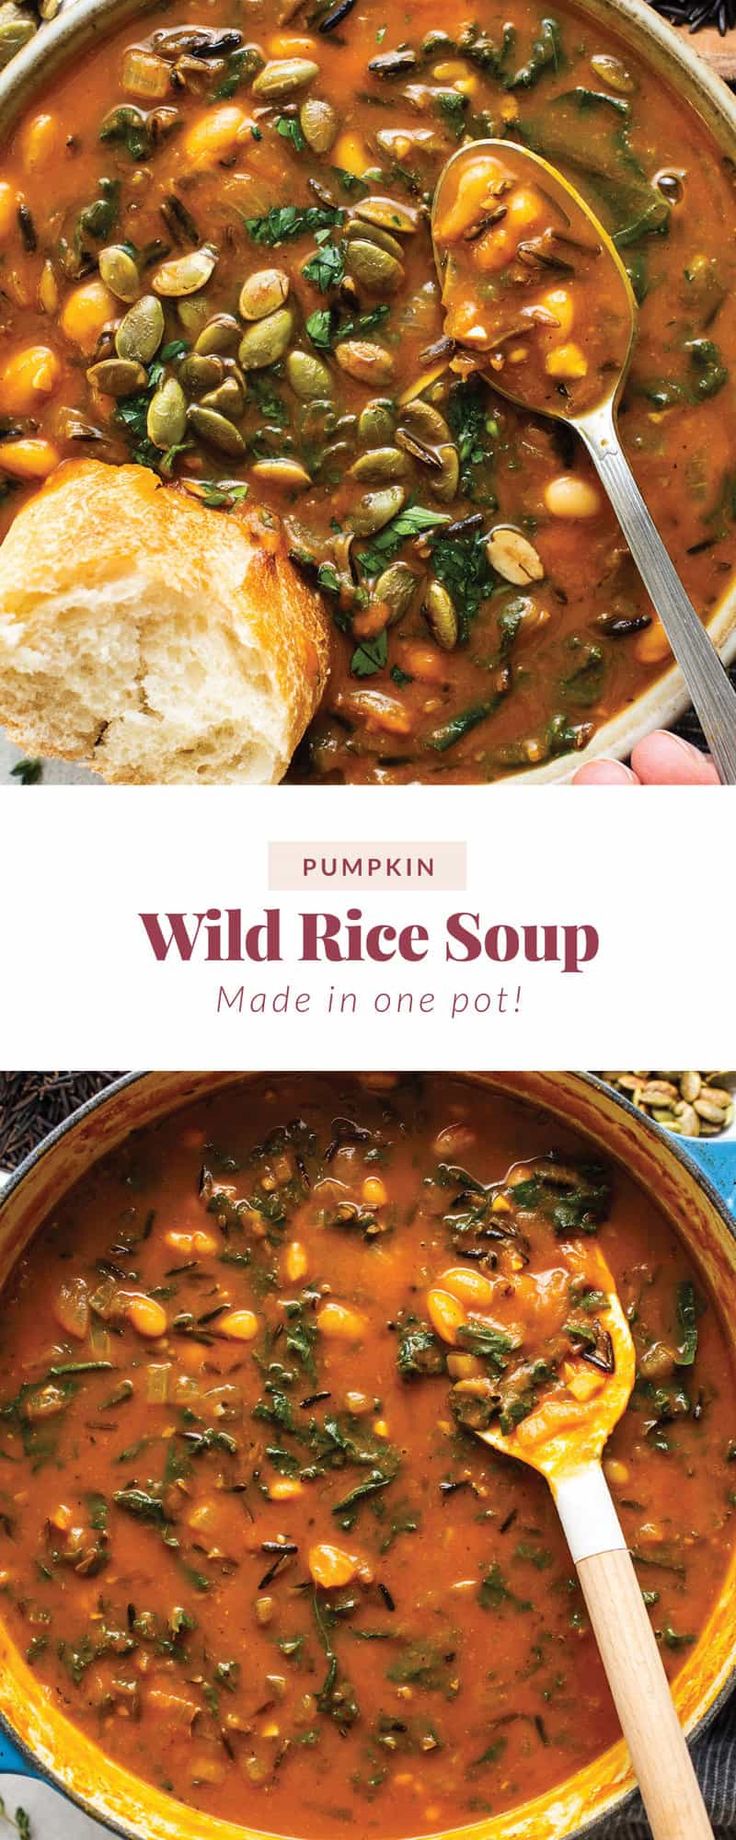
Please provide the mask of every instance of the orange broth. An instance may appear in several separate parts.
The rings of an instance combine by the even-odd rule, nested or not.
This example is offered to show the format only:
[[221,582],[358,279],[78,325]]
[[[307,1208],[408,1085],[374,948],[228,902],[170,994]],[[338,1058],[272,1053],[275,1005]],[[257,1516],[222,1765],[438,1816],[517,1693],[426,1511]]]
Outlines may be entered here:
[[[293,1076],[255,1081],[136,1135],[83,1178],[30,1245],[6,1291],[0,1338],[0,1559],[4,1613],[12,1635],[58,1706],[116,1760],[204,1812],[310,1840],[354,1829],[398,1839],[498,1813],[560,1783],[616,1739],[617,1722],[551,1498],[542,1479],[482,1446],[456,1410],[458,1374],[487,1374],[512,1423],[521,1423],[541,1378],[519,1376],[520,1332],[535,1360],[569,1355],[572,1314],[577,1354],[596,1333],[596,1292],[569,1268],[603,1254],[629,1316],[637,1349],[637,1388],[606,1453],[606,1469],[671,1678],[711,1612],[732,1550],[732,1368],[718,1317],[672,1227],[629,1177],[540,1113],[445,1077]],[[503,1294],[503,1308],[466,1301],[466,1328],[450,1342],[437,1332],[436,1286],[451,1267]]]

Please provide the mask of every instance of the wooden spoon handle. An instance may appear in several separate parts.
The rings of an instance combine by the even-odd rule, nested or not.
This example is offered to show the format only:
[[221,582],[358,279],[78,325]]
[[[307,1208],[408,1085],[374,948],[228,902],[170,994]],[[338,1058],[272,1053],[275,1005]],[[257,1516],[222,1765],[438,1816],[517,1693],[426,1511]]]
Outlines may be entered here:
[[713,1840],[712,1831],[629,1552],[621,1549],[600,1553],[580,1561],[577,1570],[592,1625],[640,1789],[654,1840]]
[[654,1840],[713,1840],[713,1834],[635,1571],[600,1465],[592,1464],[552,1488],[575,1564],[592,1626],[642,1796]]

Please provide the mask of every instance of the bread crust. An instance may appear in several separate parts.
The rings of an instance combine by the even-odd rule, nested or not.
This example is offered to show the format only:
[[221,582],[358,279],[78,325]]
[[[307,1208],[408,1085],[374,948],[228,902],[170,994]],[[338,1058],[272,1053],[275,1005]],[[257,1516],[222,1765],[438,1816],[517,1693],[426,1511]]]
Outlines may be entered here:
[[[281,779],[322,695],[328,668],[328,622],[320,597],[308,587],[288,559],[283,532],[246,506],[227,513],[211,509],[181,486],[164,484],[151,470],[136,465],[112,466],[92,459],[64,463],[19,513],[0,550],[0,720],[13,740],[25,750],[80,762],[109,780],[141,782],[219,778],[206,764],[214,711],[190,701],[191,773],[187,767],[187,735],[173,741],[168,761],[160,723],[166,719],[166,667],[161,664],[166,632],[161,609],[170,609],[172,650],[178,643],[180,679],[186,658],[201,666],[215,630],[220,650],[231,651],[234,682],[247,691],[248,673],[258,702],[263,747],[253,771],[237,758],[237,740],[225,779]],[[77,685],[69,668],[67,731],[62,718],[64,685],[58,682],[59,647],[67,630],[72,640],[86,622],[96,632],[98,657],[91,686],[87,659]],[[104,666],[116,645],[137,666],[122,686]],[[56,695],[49,695],[49,665],[54,657]],[[184,705],[179,695],[172,735]],[[155,646],[156,663],[152,671],[149,641]],[[81,642],[90,648],[86,627]]]

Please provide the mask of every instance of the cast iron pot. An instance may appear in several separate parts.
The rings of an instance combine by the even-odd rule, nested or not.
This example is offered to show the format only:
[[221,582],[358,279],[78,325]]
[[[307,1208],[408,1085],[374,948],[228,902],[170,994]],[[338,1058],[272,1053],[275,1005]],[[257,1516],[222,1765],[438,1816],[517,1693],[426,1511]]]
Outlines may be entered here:
[[[687,1246],[702,1284],[716,1304],[736,1363],[736,1234],[729,1210],[713,1185],[679,1145],[592,1076],[571,1073],[467,1074],[471,1084],[516,1098],[543,1109],[593,1139],[606,1155],[618,1160],[655,1199]],[[8,1635],[0,1619],[0,1726],[16,1746],[15,1766],[50,1780],[81,1808],[129,1840],[202,1840],[203,1816],[137,1778],[110,1759],[59,1712]],[[257,1074],[147,1073],[128,1075],[84,1106],[50,1136],[10,1179],[0,1201],[0,1285],[34,1233],[89,1167],[136,1130],[154,1123],[192,1101],[226,1087],[243,1086],[244,1101]],[[580,1840],[619,1810],[633,1789],[627,1754],[622,1741],[552,1791],[505,1814],[443,1835],[443,1840]],[[736,1553],[709,1623],[682,1665],[675,1696],[680,1717],[690,1736],[703,1729],[732,1686],[736,1657]],[[207,1816],[207,1840],[265,1840],[261,1833]]]
[[[725,160],[736,161],[736,100],[721,79],[715,75],[688,42],[653,11],[646,0],[586,0],[580,10],[633,49],[661,79],[702,118]],[[44,90],[54,72],[126,20],[150,7],[150,0],[71,0],[71,4],[15,57],[0,78],[0,146],[11,131],[15,119],[38,92]],[[573,757],[566,756],[512,778],[547,782],[566,779],[585,761],[603,755],[625,758],[637,742],[655,729],[668,726],[684,712],[688,699],[679,669],[673,664],[661,677],[597,731],[588,748]],[[736,579],[726,588],[708,622],[708,630],[727,664],[736,654]]]

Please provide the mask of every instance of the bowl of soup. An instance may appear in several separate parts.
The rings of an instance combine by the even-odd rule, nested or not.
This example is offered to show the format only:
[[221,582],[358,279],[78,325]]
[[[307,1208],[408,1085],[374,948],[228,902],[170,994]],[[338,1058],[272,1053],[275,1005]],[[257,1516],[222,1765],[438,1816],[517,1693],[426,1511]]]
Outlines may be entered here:
[[[31,1761],[80,1805],[124,1834],[154,1840],[228,1840],[276,1834],[316,1840],[351,1826],[365,1836],[562,1840],[618,1809],[632,1788],[628,1759],[553,1504],[542,1479],[479,1443],[456,1408],[458,1377],[491,1371],[502,1411],[520,1423],[534,1389],[494,1320],[500,1291],[522,1322],[536,1309],[530,1276],[544,1257],[547,1301],[560,1282],[564,1249],[601,1250],[633,1326],[638,1374],[630,1405],[604,1455],[607,1473],[686,1731],[700,1729],[731,1683],[735,1624],[732,1412],[736,1251],[728,1213],[683,1152],[588,1075],[146,1075],[124,1079],[47,1140],[8,1186],[0,1210],[3,1304],[0,1340],[0,1715]],[[556,1327],[579,1348],[596,1335],[595,1289],[576,1277]]]
[[[583,8],[525,0],[511,27],[499,6],[471,25],[461,1],[413,0],[387,21],[378,0],[320,0],[295,12],[276,0],[255,0],[246,17],[234,0],[120,6],[119,0],[78,0],[0,78],[0,188],[4,355],[0,381],[0,534],[61,460],[93,456],[114,466],[134,459],[227,518],[246,496],[284,529],[290,554],[321,593],[333,651],[327,693],[291,765],[292,778],[326,783],[480,782],[521,774],[555,780],[594,753],[626,754],[635,740],[683,708],[682,682],[617,526],[578,441],[568,431],[511,406],[463,368],[446,328],[432,259],[429,208],[440,169],[463,140],[505,135],[559,165],[603,221],[627,267],[638,305],[638,334],[619,419],[623,445],[686,588],[726,658],[734,654],[733,527],[735,289],[734,99],[683,41],[639,0],[592,0]],[[539,307],[579,349],[564,258],[532,247]]]

